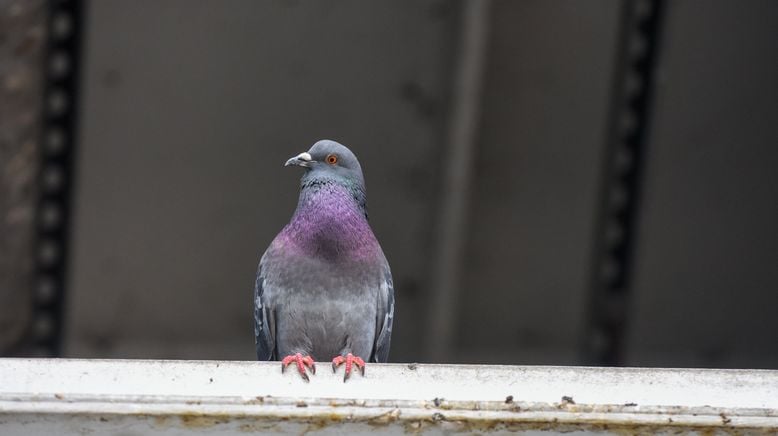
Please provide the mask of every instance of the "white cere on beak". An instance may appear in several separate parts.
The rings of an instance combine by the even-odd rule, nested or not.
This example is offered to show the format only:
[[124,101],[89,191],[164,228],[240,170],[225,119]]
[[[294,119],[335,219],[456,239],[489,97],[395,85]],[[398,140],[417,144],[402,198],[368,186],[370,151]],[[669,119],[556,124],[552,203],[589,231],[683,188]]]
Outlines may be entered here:
[[285,166],[290,166],[292,165],[297,166],[310,167],[310,163],[313,161],[311,156],[308,152],[304,152],[286,161]]

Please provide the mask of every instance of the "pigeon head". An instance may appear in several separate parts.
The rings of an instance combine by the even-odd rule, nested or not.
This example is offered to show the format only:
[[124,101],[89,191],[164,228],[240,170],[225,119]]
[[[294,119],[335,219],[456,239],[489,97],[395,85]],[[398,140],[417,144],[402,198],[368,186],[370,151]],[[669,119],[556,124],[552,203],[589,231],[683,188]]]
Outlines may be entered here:
[[361,167],[355,155],[346,146],[331,140],[320,140],[313,145],[308,152],[304,152],[286,161],[285,166],[300,166],[306,170],[302,178],[303,187],[312,183],[337,183],[350,189],[354,189],[364,192],[364,180]]

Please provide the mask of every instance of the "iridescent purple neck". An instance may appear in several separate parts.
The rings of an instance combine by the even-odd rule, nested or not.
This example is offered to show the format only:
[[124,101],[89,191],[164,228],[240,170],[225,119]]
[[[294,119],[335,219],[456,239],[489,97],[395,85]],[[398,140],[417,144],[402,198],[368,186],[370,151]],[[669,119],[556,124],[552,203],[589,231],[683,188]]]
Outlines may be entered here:
[[363,205],[359,203],[350,189],[338,183],[328,181],[305,186],[301,190],[297,208],[290,222],[279,235],[280,242],[289,247],[296,247],[299,254],[320,256],[333,261],[356,261],[373,259],[381,254],[380,247],[368,223]]

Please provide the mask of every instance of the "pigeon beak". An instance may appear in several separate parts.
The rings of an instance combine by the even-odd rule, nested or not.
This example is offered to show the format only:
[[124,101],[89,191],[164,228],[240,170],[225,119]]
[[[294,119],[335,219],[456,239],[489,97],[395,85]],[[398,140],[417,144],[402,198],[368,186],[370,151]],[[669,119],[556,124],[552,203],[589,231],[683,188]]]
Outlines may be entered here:
[[310,165],[313,161],[311,156],[308,152],[303,152],[296,156],[291,158],[292,159],[287,160],[284,166],[295,166],[310,167]]

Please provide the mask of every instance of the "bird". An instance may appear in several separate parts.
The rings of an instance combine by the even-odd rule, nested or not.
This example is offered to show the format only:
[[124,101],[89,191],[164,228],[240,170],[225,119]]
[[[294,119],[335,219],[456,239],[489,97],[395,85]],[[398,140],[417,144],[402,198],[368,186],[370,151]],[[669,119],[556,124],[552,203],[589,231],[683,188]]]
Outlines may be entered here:
[[348,380],[355,366],[364,378],[366,362],[384,363],[388,359],[394,315],[394,287],[389,265],[382,249],[368,221],[364,175],[358,159],[347,147],[335,141],[325,139],[316,142],[310,149],[287,160],[284,166],[304,168],[297,206],[289,222],[272,241],[259,261],[254,288],[254,328],[257,359],[261,361],[281,361],[281,372],[294,362],[303,380],[310,381],[307,370],[316,375],[315,363],[331,359],[333,373],[345,364],[343,382]]

